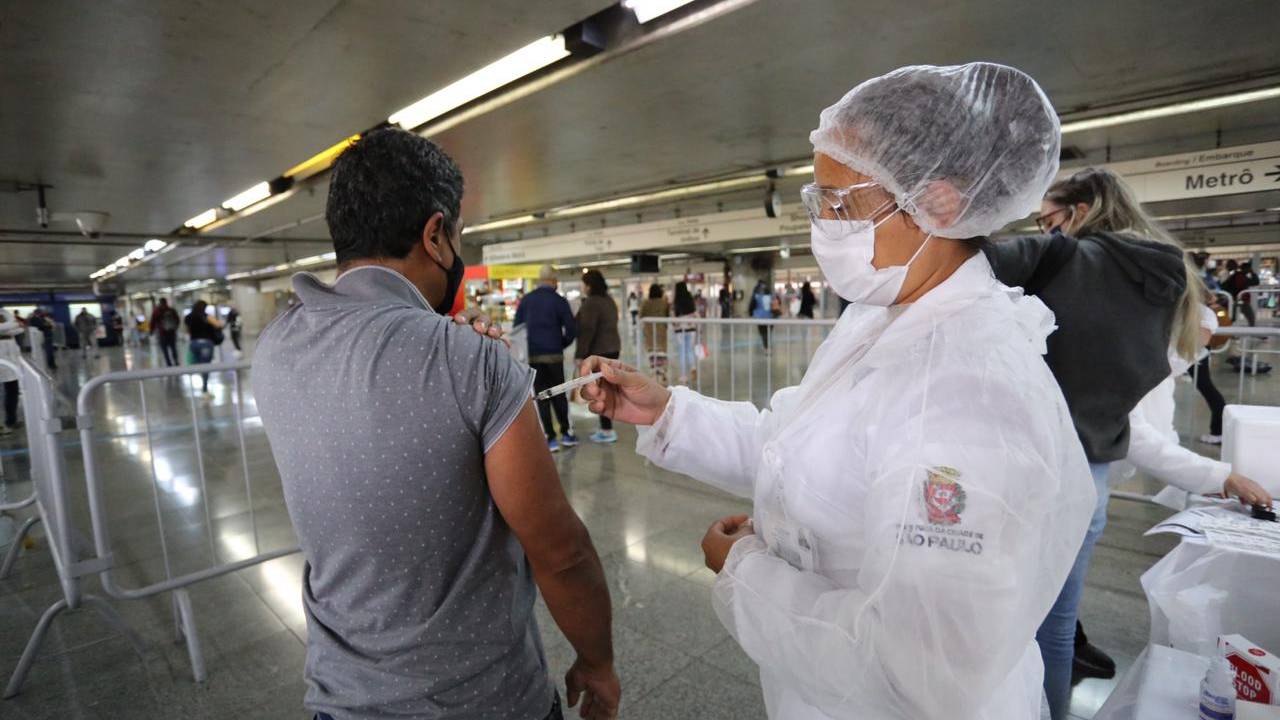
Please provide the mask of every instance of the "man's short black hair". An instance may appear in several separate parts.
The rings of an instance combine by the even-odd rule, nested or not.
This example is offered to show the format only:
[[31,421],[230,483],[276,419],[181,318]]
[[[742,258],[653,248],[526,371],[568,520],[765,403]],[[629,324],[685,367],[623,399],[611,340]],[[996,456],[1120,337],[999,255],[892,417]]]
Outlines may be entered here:
[[326,205],[326,218],[339,265],[357,259],[404,258],[421,239],[424,226],[433,214],[443,212],[446,230],[452,234],[458,221],[464,186],[462,173],[450,157],[432,141],[399,128],[383,128],[363,136],[341,154],[334,163]]

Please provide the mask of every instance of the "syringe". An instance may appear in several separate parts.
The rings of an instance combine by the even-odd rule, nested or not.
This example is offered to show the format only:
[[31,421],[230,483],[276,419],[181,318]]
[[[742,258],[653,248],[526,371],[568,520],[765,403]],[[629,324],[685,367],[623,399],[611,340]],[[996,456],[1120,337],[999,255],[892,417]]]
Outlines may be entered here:
[[545,400],[563,394],[570,392],[575,389],[591,383],[604,376],[602,372],[595,372],[560,384],[539,393],[534,397],[538,400]]

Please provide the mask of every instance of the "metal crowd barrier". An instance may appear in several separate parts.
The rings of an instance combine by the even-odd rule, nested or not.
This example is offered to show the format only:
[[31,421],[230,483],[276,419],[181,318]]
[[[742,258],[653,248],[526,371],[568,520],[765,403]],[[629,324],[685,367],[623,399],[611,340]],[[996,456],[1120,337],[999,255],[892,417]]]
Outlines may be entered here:
[[199,420],[194,392],[188,395],[201,496],[213,564],[200,570],[173,576],[158,486],[154,454],[151,453],[152,494],[166,576],[164,580],[135,588],[122,587],[117,581],[109,561],[99,572],[102,588],[111,597],[123,600],[143,599],[171,591],[175,606],[177,638],[186,642],[194,680],[202,683],[207,677],[194,614],[187,586],[298,552],[297,546],[266,552],[261,551],[244,435],[244,398],[239,373],[250,368],[249,361],[235,362],[113,372],[94,377],[83,386],[77,398],[77,426],[80,433],[94,547],[98,557],[111,558],[112,550],[107,507],[93,443],[93,400],[101,389],[111,384],[137,383],[143,423],[149,447],[154,447],[145,380],[211,373],[229,373],[232,378],[234,421],[255,552],[252,557],[232,562],[218,563],[205,472]]
[[[177,639],[186,643],[194,681],[203,682],[207,676],[188,586],[297,552],[297,546],[266,552],[260,550],[244,434],[244,400],[239,373],[250,368],[249,362],[211,364],[106,373],[89,380],[81,390],[76,401],[76,425],[80,436],[92,533],[92,547],[79,550],[82,545],[68,518],[66,500],[66,472],[58,436],[62,426],[56,414],[52,378],[24,359],[20,370],[38,516],[28,521],[21,532],[26,533],[37,520],[44,523],[64,596],[42,615],[6,688],[5,698],[18,694],[54,618],[64,610],[77,608],[82,604],[92,606],[141,653],[142,641],[129,629],[106,600],[81,592],[82,577],[98,574],[104,594],[118,600],[144,599],[168,592],[172,593]],[[146,380],[197,375],[207,373],[231,373],[234,417],[256,555],[233,562],[219,562],[214,550],[209,567],[173,576],[158,486]],[[95,450],[93,402],[103,387],[125,383],[137,383],[150,461],[152,495],[166,579],[136,588],[122,587],[115,578],[115,560],[108,521],[108,510]],[[195,396],[192,392],[188,397],[205,522],[211,549],[215,546]],[[13,562],[6,558],[5,570]]]
[[1251,306],[1256,320],[1260,323],[1265,318],[1259,317],[1259,311],[1264,310],[1270,311],[1270,320],[1276,320],[1277,302],[1280,297],[1280,287],[1270,287],[1266,288],[1256,287],[1240,291],[1235,299],[1234,305],[1231,309],[1233,322],[1242,321],[1243,311],[1237,312],[1238,307],[1245,305]]
[[63,595],[41,615],[6,689],[3,697],[8,698],[17,694],[54,619],[65,610],[88,606],[94,608],[108,624],[125,636],[139,650],[142,642],[126,626],[114,609],[104,599],[82,592],[82,578],[98,572],[104,564],[100,558],[81,558],[83,542],[73,530],[68,514],[66,472],[58,434],[62,426],[57,414],[52,378],[24,357],[17,363],[0,359],[0,364],[15,371],[19,377],[37,514],[29,519],[21,526],[5,559],[0,577],[8,574],[25,538],[37,522],[44,526],[48,545]]
[[[649,371],[665,383],[686,383],[699,392],[722,399],[767,403],[775,388],[798,384],[813,354],[839,318],[795,319],[660,317],[641,317],[635,325],[633,347],[636,369]],[[764,379],[764,395],[757,394],[757,373]],[[745,388],[745,399],[738,388]]]

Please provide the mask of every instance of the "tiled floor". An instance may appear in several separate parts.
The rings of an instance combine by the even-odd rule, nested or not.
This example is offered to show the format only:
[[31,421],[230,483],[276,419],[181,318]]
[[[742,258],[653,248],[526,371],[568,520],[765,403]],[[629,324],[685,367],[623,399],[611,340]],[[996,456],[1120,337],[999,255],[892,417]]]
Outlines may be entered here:
[[[711,573],[703,567],[699,541],[709,522],[723,515],[749,511],[749,504],[645,465],[632,451],[634,432],[621,428],[622,441],[611,447],[586,445],[557,455],[564,486],[593,536],[608,576],[614,603],[618,665],[625,693],[622,717],[638,720],[680,718],[742,719],[765,717],[754,666],[723,631],[708,602]],[[292,555],[196,585],[190,590],[210,679],[194,685],[185,648],[175,642],[169,596],[112,603],[144,643],[138,651],[89,609],[59,616],[20,696],[0,703],[0,718],[304,718],[302,676],[306,630],[299,599],[300,556]],[[108,391],[100,401],[94,447],[105,488],[119,585],[132,588],[164,578],[166,559],[173,574],[254,554],[255,538],[249,512],[257,523],[257,549],[287,547],[293,541],[270,455],[246,384],[245,454],[239,452],[232,381],[214,376],[212,401],[194,401],[183,381],[152,381],[146,384],[150,443],[138,386]],[[1137,578],[1174,544],[1169,538],[1143,538],[1140,534],[1167,513],[1150,506],[1112,500],[1109,527],[1095,555],[1082,612],[1092,639],[1126,667],[1145,645],[1149,616]],[[61,595],[45,544],[23,554],[12,576],[0,582],[0,674],[9,674],[41,612]],[[64,436],[77,527],[87,534],[81,449],[74,432]],[[567,669],[573,653],[540,606],[548,659],[557,676]],[[1073,710],[1080,718],[1091,718],[1114,684],[1090,680],[1077,688]],[[8,478],[26,477],[27,461],[20,435],[0,440],[0,453]],[[70,397],[88,374],[74,354],[65,354],[59,376],[62,391]],[[1205,420],[1199,398],[1180,393],[1184,421],[1201,433]],[[93,365],[95,372],[126,366],[126,356],[114,348]],[[1263,378],[1257,381],[1255,398],[1274,403],[1280,387]],[[191,427],[198,419],[205,477],[201,481]],[[129,353],[127,365],[146,368],[154,361],[147,353]],[[157,505],[163,518],[167,553],[161,549],[155,518]],[[29,491],[23,482],[3,486],[11,500]],[[253,479],[252,504],[245,499],[244,467]],[[88,592],[102,593],[97,576],[85,581]],[[780,375],[785,375],[785,354],[772,357]],[[1236,385],[1224,380],[1222,389],[1232,398]],[[200,498],[209,497],[208,517]]]

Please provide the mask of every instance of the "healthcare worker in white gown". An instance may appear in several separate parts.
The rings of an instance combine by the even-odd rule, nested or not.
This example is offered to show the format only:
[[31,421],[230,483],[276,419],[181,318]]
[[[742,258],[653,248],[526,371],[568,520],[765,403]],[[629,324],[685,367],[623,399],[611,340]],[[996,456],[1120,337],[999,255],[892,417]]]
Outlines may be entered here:
[[984,235],[1034,211],[1058,168],[1059,125],[1048,100],[1031,78],[1012,68],[980,63],[954,67],[907,67],[861,84],[825,112],[814,134],[815,182],[801,191],[812,218],[812,249],[828,283],[851,304],[813,359],[801,385],[776,392],[767,409],[708,398],[681,386],[669,391],[616,361],[589,358],[582,372],[603,369],[605,379],[583,389],[593,411],[642,426],[637,450],[653,462],[754,501],[754,517],[725,518],[712,526],[703,543],[708,566],[718,573],[711,600],[724,625],[759,667],[769,716],[776,719],[1029,720],[1040,717],[1042,664],[1033,635],[1059,592],[1082,542],[1095,503],[1094,485],[1062,395],[1042,358],[1054,318],[1041,302],[998,283],[977,244]]

